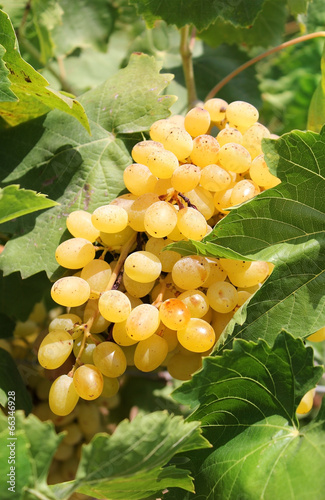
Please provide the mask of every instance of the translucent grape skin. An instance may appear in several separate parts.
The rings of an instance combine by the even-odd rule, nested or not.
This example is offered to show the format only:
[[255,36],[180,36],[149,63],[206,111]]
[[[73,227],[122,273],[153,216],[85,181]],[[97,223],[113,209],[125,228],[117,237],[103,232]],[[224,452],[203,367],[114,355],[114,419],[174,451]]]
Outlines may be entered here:
[[73,347],[73,340],[71,336],[67,331],[63,330],[53,330],[47,334],[41,343],[38,352],[38,360],[41,366],[48,369],[55,369],[60,367],[66,360],[69,356],[72,351]]
[[90,286],[86,281],[79,277],[69,276],[70,277],[65,277],[58,280],[54,283],[51,289],[51,295],[52,299],[60,305],[67,307],[76,307],[80,306],[86,302],[89,298],[90,294]]
[[69,231],[75,238],[83,238],[93,243],[99,236],[99,232],[93,225],[91,221],[91,214],[83,210],[78,210],[70,213],[67,219],[66,224]]
[[103,317],[109,321],[116,323],[121,322],[126,320],[129,315],[131,311],[131,305],[130,301],[126,295],[122,292],[118,290],[108,290],[101,295],[98,302],[99,310]]
[[320,342],[324,340],[325,340],[325,327],[323,327],[321,328],[308,337],[308,340],[314,342]]
[[199,135],[206,134],[210,126],[210,122],[211,120],[209,112],[205,109],[200,107],[194,107],[187,113],[185,117],[184,124],[186,130],[193,138]]
[[154,203],[146,210],[144,219],[144,223],[146,231],[152,236],[156,238],[161,238],[167,236],[175,228],[177,221],[177,214],[176,210],[174,206],[164,201],[159,201]]
[[207,229],[207,224],[205,219],[203,215],[197,210],[191,207],[187,207],[180,209],[177,215],[177,225],[179,229],[185,237],[199,241],[206,235]]
[[56,250],[55,257],[59,265],[66,268],[71,269],[78,269],[82,268],[91,261],[95,258],[95,249],[93,245],[87,240],[83,238],[72,238],[65,241],[58,246]]
[[100,231],[107,233],[113,233],[121,231],[127,227],[128,221],[128,215],[127,211],[123,208],[119,206],[115,205],[105,205],[96,209],[93,213],[91,219],[94,226]]
[[130,254],[126,259],[124,263],[124,272],[132,279],[141,283],[147,283],[152,281],[158,278],[161,272],[161,262],[157,256],[146,251],[138,251]]
[[191,318],[183,329],[177,331],[177,335],[179,343],[184,347],[190,351],[200,353],[204,352],[214,346],[215,340],[215,333],[212,327],[205,320],[197,318]]
[[121,347],[116,344],[112,342],[106,341],[108,342],[103,342],[96,347],[93,354],[93,359],[94,363],[104,376],[114,378],[121,376],[125,372],[127,364],[125,356]]
[[153,335],[148,338],[144,340],[139,342],[135,350],[134,359],[135,366],[140,370],[144,372],[149,372],[154,370],[160,366],[166,357],[168,352],[168,345],[165,339],[157,335]]
[[132,193],[138,196],[140,196],[148,192],[153,191],[157,181],[157,179],[152,173],[146,165],[140,164],[132,164],[127,167],[124,171],[123,175],[124,183],[127,189]]
[[136,341],[144,340],[154,334],[158,327],[160,322],[158,309],[154,306],[150,304],[141,304],[133,309],[130,314],[126,322],[126,328],[127,334],[132,339]]
[[204,257],[198,256],[187,256],[189,257],[184,257],[177,261],[174,266],[172,271],[172,275],[174,283],[179,287],[185,290],[195,289],[203,285],[208,278],[210,269],[208,261]]
[[91,364],[85,364],[77,368],[73,376],[73,382],[76,390],[79,396],[83,399],[90,401],[96,399],[101,395],[103,388],[103,376],[99,369],[95,366]]
[[70,414],[74,409],[79,399],[79,396],[75,388],[73,383],[73,379],[67,375],[61,375],[54,381],[51,387],[49,394],[49,406],[52,412],[57,415],[61,416],[65,416]]
[[171,298],[164,301],[160,306],[159,311],[159,315],[161,320],[166,326],[172,330],[177,330],[186,326],[191,317],[190,312],[185,304],[180,300],[175,298]]

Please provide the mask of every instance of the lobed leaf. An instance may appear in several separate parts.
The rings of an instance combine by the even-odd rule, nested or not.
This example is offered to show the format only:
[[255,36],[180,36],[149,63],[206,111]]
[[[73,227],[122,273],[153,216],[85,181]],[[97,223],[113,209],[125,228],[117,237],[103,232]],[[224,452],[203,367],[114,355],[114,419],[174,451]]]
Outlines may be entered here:
[[48,208],[57,205],[57,203],[47,198],[42,194],[31,190],[19,189],[19,185],[11,185],[1,189],[0,187],[0,224],[32,212]]
[[189,494],[184,497],[172,490],[166,499],[202,499],[225,500],[231,498],[246,498],[251,500],[276,498],[282,500],[289,498],[303,499],[306,491],[314,498],[320,498],[325,484],[324,476],[321,472],[325,441],[324,408],[320,413],[316,421],[300,428],[295,412],[302,396],[315,385],[323,372],[323,368],[313,366],[313,350],[304,346],[303,342],[284,332],[277,339],[272,348],[262,340],[256,343],[239,340],[235,342],[232,350],[223,352],[222,356],[206,358],[202,370],[175,391],[174,395],[178,402],[196,407],[189,420],[201,418],[204,434],[213,445],[213,449],[187,453],[190,468],[195,477],[196,493],[195,497]]

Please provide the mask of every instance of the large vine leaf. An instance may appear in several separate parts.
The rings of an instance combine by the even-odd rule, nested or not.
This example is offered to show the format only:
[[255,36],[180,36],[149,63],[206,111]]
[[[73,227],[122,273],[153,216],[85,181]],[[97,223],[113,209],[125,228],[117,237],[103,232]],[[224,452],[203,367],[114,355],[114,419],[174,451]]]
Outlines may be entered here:
[[131,5],[136,5],[138,13],[144,17],[149,27],[153,27],[155,20],[159,19],[163,19],[169,24],[175,24],[179,29],[187,24],[192,24],[200,30],[206,28],[215,20],[219,17],[236,25],[243,26],[247,26],[251,25],[263,6],[265,0],[251,0],[249,3],[244,0],[238,0],[234,9],[234,2],[225,2],[222,0],[215,0],[211,3],[204,0],[179,0],[175,1],[165,0],[158,1],[154,0],[130,0]]
[[201,436],[198,422],[185,423],[182,417],[169,415],[164,411],[138,416],[130,422],[125,420],[120,423],[112,436],[97,434],[89,444],[83,447],[81,459],[75,480],[68,483],[58,484],[51,488],[57,499],[67,498],[73,491],[78,491],[96,498],[108,498],[112,500],[134,500],[146,498],[150,495],[158,493],[168,487],[176,486],[188,491],[194,491],[193,483],[186,470],[167,464],[174,455],[190,450],[206,448],[211,445]]
[[4,407],[6,407],[8,400],[8,396],[14,394],[14,400],[12,397],[10,402],[14,402],[14,406],[16,410],[21,409],[28,413],[32,410],[32,401],[30,393],[27,391],[22,378],[13,359],[9,353],[0,347],[0,404]]
[[[202,242],[180,242],[174,245],[180,252],[194,252],[216,256],[270,261],[276,264],[276,268],[266,282],[249,303],[247,307],[247,317],[243,325],[236,325],[233,335],[243,337],[249,340],[263,337],[271,343],[283,327],[297,337],[306,337],[325,324],[325,299],[323,291],[325,284],[325,236],[325,199],[323,195],[325,188],[324,165],[325,127],[320,134],[296,131],[286,134],[277,140],[266,140],[264,146],[265,157],[270,168],[283,182],[276,187],[263,192],[250,202],[232,210],[215,228],[213,232]],[[302,313],[305,321],[300,321]]]
[[46,113],[53,108],[57,108],[74,117],[89,131],[89,126],[87,117],[81,104],[75,99],[68,97],[62,93],[50,88],[47,80],[23,59],[20,55],[16,36],[12,24],[6,12],[0,11],[0,44],[5,50],[2,59],[9,71],[8,77],[11,82],[10,90],[16,97],[16,101],[12,102],[12,97],[9,102],[4,101],[4,94],[0,103],[0,115],[9,125],[15,125]]
[[160,75],[158,66],[154,59],[144,55],[133,55],[129,65],[105,84],[85,94],[81,99],[91,119],[91,136],[76,122],[69,116],[58,111],[53,111],[47,115],[11,129],[2,131],[0,135],[0,153],[2,169],[2,182],[6,184],[17,180],[22,188],[39,190],[61,204],[39,215],[26,216],[22,225],[18,219],[14,229],[16,237],[10,240],[1,256],[1,265],[5,275],[20,270],[23,279],[44,269],[50,277],[58,268],[54,256],[57,245],[69,236],[65,228],[65,219],[70,212],[77,209],[93,210],[117,197],[124,188],[123,177],[123,169],[132,162],[127,147],[128,143],[135,132],[147,130],[154,121],[168,116],[169,112],[168,107],[175,101],[173,97],[159,95],[160,90],[170,82],[171,75]]
[[33,23],[34,24],[40,46],[41,55],[40,60],[44,65],[54,54],[54,49],[55,45],[53,40],[52,31],[57,25],[62,24],[62,19],[63,11],[58,0],[33,0],[31,3],[31,8]]
[[[15,417],[15,423],[16,427],[14,435],[15,440],[10,440],[8,428],[8,418],[0,412],[0,436],[4,443],[14,443],[14,449],[15,461],[10,465],[8,461],[9,452],[7,446],[1,446],[0,453],[0,464],[2,472],[1,476],[3,483],[1,489],[3,500],[10,500],[14,498],[18,500],[31,500],[37,498],[41,498],[49,500],[57,500],[51,491],[47,484],[47,475],[54,454],[60,442],[63,438],[63,433],[59,437],[56,433],[52,422],[42,422],[32,414],[27,418],[20,412],[16,412]],[[15,493],[9,491],[7,482],[10,466],[15,467]]]
[[199,35],[206,43],[214,47],[223,43],[232,44],[240,44],[244,43],[248,46],[256,46],[267,47],[280,43],[284,30],[287,17],[287,7],[282,0],[266,0],[261,10],[252,24],[248,26],[234,26],[231,22],[220,17],[218,17],[214,23],[209,26],[207,30],[202,31]]
[[12,219],[22,216],[35,211],[45,209],[57,205],[57,203],[47,198],[42,194],[31,190],[19,189],[19,185],[11,185],[1,189],[0,187],[0,224]]
[[321,499],[325,485],[325,479],[322,472],[325,447],[325,407],[321,410],[316,421],[300,428],[295,412],[302,395],[315,386],[323,371],[322,367],[313,367],[313,349],[304,346],[302,341],[282,332],[271,349],[263,339],[257,343],[238,340],[231,351],[224,351],[222,356],[206,358],[202,370],[174,392],[175,398],[181,403],[197,408],[188,420],[201,419],[204,434],[213,445],[213,449],[187,453],[188,463],[195,478],[196,495],[185,495],[175,490],[166,495],[166,499],[181,500],[198,499],[213,500],[244,499],[257,500],[286,499],[304,500],[307,491],[311,498]]

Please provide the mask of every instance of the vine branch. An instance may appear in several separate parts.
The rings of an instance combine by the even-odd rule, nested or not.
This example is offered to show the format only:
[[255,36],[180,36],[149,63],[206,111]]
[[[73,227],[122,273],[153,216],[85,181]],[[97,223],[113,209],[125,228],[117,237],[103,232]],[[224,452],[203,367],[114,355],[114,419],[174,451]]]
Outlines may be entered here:
[[194,75],[192,53],[194,44],[195,34],[195,30],[190,37],[190,29],[189,24],[180,29],[181,40],[180,45],[180,52],[182,60],[183,69],[187,91],[188,103],[188,109],[191,109],[195,104],[197,100],[197,96]]
[[213,88],[206,96],[205,101],[206,101],[212,98],[230,81],[244,70],[266,57],[283,49],[296,44],[302,42],[315,38],[320,37],[325,37],[325,31],[320,31],[318,32],[310,33],[293,39],[289,41],[283,43],[266,51],[259,55],[251,59],[237,68],[223,79],[216,85]]

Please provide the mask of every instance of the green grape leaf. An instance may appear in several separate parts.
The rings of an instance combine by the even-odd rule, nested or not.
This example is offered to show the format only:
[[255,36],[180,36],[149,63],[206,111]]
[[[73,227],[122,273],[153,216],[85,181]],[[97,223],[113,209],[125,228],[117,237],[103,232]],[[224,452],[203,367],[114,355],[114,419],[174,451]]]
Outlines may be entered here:
[[[323,195],[325,188],[323,156],[325,141],[325,127],[320,133],[295,131],[284,135],[277,140],[265,140],[263,148],[266,160],[271,171],[282,180],[281,184],[260,194],[253,200],[231,210],[227,216],[219,222],[204,242],[179,242],[173,245],[174,250],[204,254],[216,257],[220,256],[232,258],[272,261],[277,267],[247,306],[247,317],[244,323],[235,327],[234,335],[243,337],[249,340],[262,337],[271,343],[283,327],[297,337],[306,337],[325,324],[325,298],[323,292],[325,284],[325,255],[325,199]],[[300,321],[302,313],[305,321]]]
[[[106,50],[109,36],[113,28],[114,14],[114,9],[107,0],[93,0],[90,2],[86,0],[60,0],[59,4],[62,11],[62,22],[54,27],[51,34],[55,45],[55,55],[66,55],[71,53],[77,48],[93,47],[98,50]],[[106,64],[110,64],[108,59]]]
[[[0,150],[3,184],[18,182],[22,188],[41,191],[60,204],[39,215],[33,214],[26,216],[22,225],[19,218],[14,227],[15,238],[10,240],[0,258],[5,275],[19,270],[23,278],[45,270],[50,277],[59,268],[55,259],[55,249],[62,240],[70,237],[65,224],[66,217],[72,210],[81,209],[92,211],[99,206],[108,203],[119,195],[124,188],[123,173],[126,166],[132,162],[128,149],[132,146],[134,136],[141,140],[137,132],[147,130],[154,121],[169,116],[168,106],[175,100],[167,96],[160,96],[159,91],[170,81],[170,75],[159,75],[159,68],[154,59],[144,55],[135,55],[131,60],[129,65],[112,78],[115,85],[106,84],[101,86],[101,92],[94,90],[84,95],[81,99],[91,120],[91,136],[71,117],[56,110],[45,116],[0,133],[0,142],[3,146]],[[117,129],[125,134],[116,134]],[[129,98],[134,92],[134,100]],[[150,110],[147,102],[151,103]],[[146,74],[152,75],[148,79]]]
[[11,89],[10,90],[11,82],[8,77],[9,71],[6,66],[3,60],[3,56],[5,55],[5,51],[4,47],[0,46],[0,102],[15,102],[18,100],[17,96],[13,93]]
[[[25,419],[22,412],[16,412],[15,417],[15,435],[10,437],[8,427],[8,418],[0,413],[0,436],[4,443],[11,444],[11,449],[6,446],[1,446],[0,455],[0,464],[2,473],[0,481],[2,496],[2,500],[10,500],[14,498],[18,500],[28,500],[37,499],[57,500],[51,491],[47,484],[47,476],[52,459],[58,445],[63,438],[63,433],[59,437],[56,433],[52,422],[42,422],[33,415]],[[14,473],[14,490],[8,490],[9,485],[6,483],[11,466],[15,468],[10,470]],[[15,461],[10,464],[8,459],[10,450]]]
[[204,436],[213,444],[213,449],[194,451],[186,454],[191,472],[195,478],[196,495],[183,496],[175,490],[166,495],[166,499],[201,499],[225,500],[231,498],[257,500],[261,498],[287,500],[289,494],[290,498],[303,499],[307,491],[311,498],[322,498],[325,482],[322,471],[325,442],[325,408],[321,411],[316,421],[300,427],[295,411],[303,395],[315,386],[324,369],[313,366],[313,349],[304,346],[302,341],[284,332],[277,339],[272,349],[263,339],[256,343],[239,340],[235,342],[232,350],[223,352],[222,356],[206,358],[201,371],[194,375],[191,381],[185,383],[173,393],[178,402],[196,408],[188,420],[201,419]]
[[8,398],[11,394],[11,398],[10,400],[16,410],[20,409],[28,413],[32,410],[32,402],[31,397],[25,386],[22,378],[12,357],[7,351],[0,347],[0,403],[3,407],[7,407]]
[[307,128],[313,131],[320,132],[320,131],[325,123],[325,66],[325,44],[321,60],[321,67],[322,77],[312,97],[308,112],[308,119]]
[[54,49],[55,45],[53,40],[52,33],[53,29],[60,24],[62,24],[62,17],[63,11],[58,0],[33,0],[31,4],[32,17],[40,47],[41,56],[40,60],[44,65],[54,54]]
[[125,420],[120,423],[112,436],[97,434],[90,443],[83,447],[81,459],[75,480],[68,483],[59,484],[52,487],[57,499],[77,491],[98,498],[109,498],[113,500],[137,500],[160,492],[167,487],[176,486],[188,491],[193,491],[193,483],[186,470],[167,464],[175,454],[185,452],[189,450],[209,447],[209,443],[201,436],[198,422],[185,423],[182,417],[171,416],[166,412],[156,412],[146,415],[139,415],[130,422]]
[[42,194],[31,190],[19,189],[19,185],[9,185],[2,189],[0,187],[0,224],[32,212],[48,208],[57,205],[57,202],[51,200]]
[[313,0],[308,3],[307,13],[305,21],[307,30],[309,32],[313,32],[317,31],[324,30],[325,24],[324,0]]
[[288,6],[290,10],[290,12],[294,15],[305,13],[307,9],[308,4],[310,0],[288,0]]
[[280,0],[266,0],[261,10],[252,24],[248,26],[235,26],[230,22],[218,17],[214,23],[210,25],[207,29],[199,33],[199,37],[205,41],[210,46],[215,47],[223,43],[232,44],[240,44],[245,43],[245,46],[257,46],[266,47],[276,45],[280,43],[284,32],[285,25],[287,18],[287,8],[284,2]]
[[213,21],[219,17],[236,25],[243,26],[247,26],[251,25],[263,6],[265,0],[251,0],[249,3],[243,0],[236,0],[234,7],[234,2],[225,2],[222,0],[213,0],[211,3],[204,0],[179,0],[171,2],[167,0],[163,0],[159,2],[152,0],[130,0],[131,4],[136,6],[138,13],[144,17],[149,27],[153,27],[154,23],[157,19],[163,19],[169,24],[175,24],[179,29],[188,24],[192,24],[201,30],[208,27]]
[[9,124],[13,126],[46,113],[53,108],[57,108],[74,117],[89,131],[89,125],[87,117],[81,104],[75,99],[73,99],[56,90],[49,88],[49,84],[45,78],[27,63],[21,56],[19,52],[17,39],[12,24],[6,12],[0,11],[0,44],[5,50],[2,59],[9,71],[8,77],[11,82],[10,91],[17,97],[17,102],[0,102],[0,116]]

